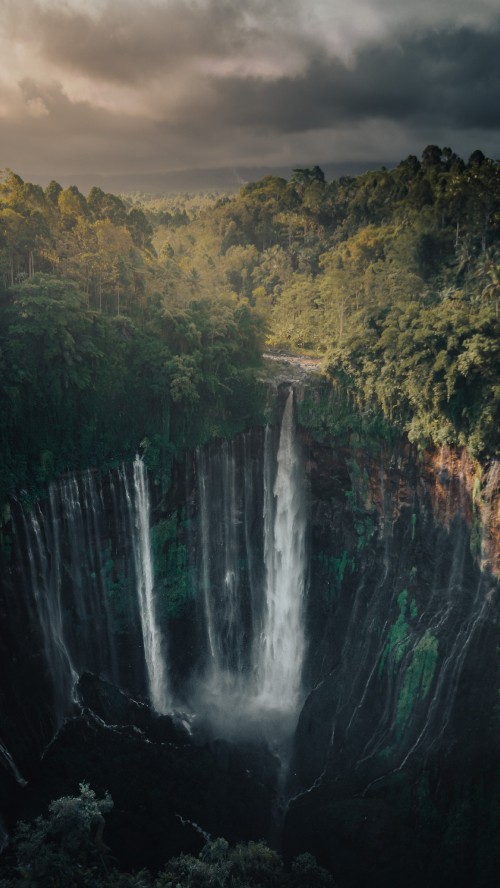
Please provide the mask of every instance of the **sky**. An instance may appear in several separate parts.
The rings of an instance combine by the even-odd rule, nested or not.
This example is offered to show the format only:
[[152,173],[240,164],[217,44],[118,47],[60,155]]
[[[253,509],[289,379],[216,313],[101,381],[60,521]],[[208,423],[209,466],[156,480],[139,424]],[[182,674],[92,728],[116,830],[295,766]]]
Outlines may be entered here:
[[62,178],[73,175],[147,174],[186,169],[229,168],[299,166],[345,161],[396,162],[410,154],[420,155],[427,143],[450,147],[466,159],[477,147],[491,157],[500,157],[500,0],[0,0],[0,169],[10,168],[26,178]]

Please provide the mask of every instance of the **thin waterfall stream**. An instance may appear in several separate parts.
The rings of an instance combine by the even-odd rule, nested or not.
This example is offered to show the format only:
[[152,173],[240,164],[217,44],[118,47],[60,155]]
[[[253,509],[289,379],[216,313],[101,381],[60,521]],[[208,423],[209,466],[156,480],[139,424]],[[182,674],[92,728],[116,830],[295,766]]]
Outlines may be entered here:
[[135,521],[134,554],[136,566],[137,590],[145,657],[151,702],[158,713],[165,714],[171,709],[171,702],[167,674],[167,666],[164,650],[164,644],[159,625],[154,597],[154,580],[150,536],[150,504],[146,469],[142,460],[137,456],[133,465],[134,497],[135,507],[133,512]]

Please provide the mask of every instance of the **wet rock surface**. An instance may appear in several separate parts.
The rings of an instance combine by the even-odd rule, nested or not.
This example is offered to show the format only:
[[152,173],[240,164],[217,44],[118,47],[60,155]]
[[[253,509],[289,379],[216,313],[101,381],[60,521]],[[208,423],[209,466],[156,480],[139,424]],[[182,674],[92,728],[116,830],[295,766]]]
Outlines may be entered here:
[[[341,888],[409,886],[479,888],[494,885],[500,865],[500,722],[498,707],[500,633],[498,607],[499,464],[479,469],[463,452],[433,451],[419,455],[405,441],[376,449],[316,442],[306,428],[299,430],[306,474],[308,521],[305,626],[307,640],[300,716],[293,740],[288,777],[279,772],[279,760],[261,732],[222,737],[214,726],[180,712],[160,717],[149,708],[137,611],[128,605],[133,582],[125,498],[114,475],[102,483],[104,509],[100,523],[101,583],[110,606],[103,623],[112,635],[116,664],[107,664],[107,649],[88,619],[84,625],[93,659],[117,676],[108,682],[80,669],[76,703],[53,741],[55,694],[37,616],[40,612],[26,564],[21,562],[22,532],[12,541],[13,558],[5,562],[0,606],[3,625],[0,651],[2,673],[0,738],[29,786],[23,788],[6,760],[0,756],[0,778],[5,826],[40,814],[53,797],[77,794],[79,781],[88,781],[99,794],[109,789],[115,804],[105,836],[123,867],[160,866],[170,854],[199,850],[206,833],[234,840],[272,836],[290,856],[309,850],[333,871]],[[165,592],[184,590],[161,614],[171,658],[171,681],[181,708],[190,690],[185,676],[196,677],[207,642],[202,596],[194,596],[191,583],[201,546],[195,531],[199,507],[193,479],[195,459],[176,469],[168,495],[154,499],[154,520],[161,533]],[[251,467],[246,482],[249,492],[259,483],[262,429],[236,442],[237,468],[245,453]],[[251,537],[255,552],[261,553],[262,495],[243,519],[235,515],[236,538]],[[61,552],[61,584],[64,619],[72,619],[71,582],[80,559],[66,545]],[[242,578],[240,587],[247,608],[252,577],[256,589],[262,585],[263,571],[252,565],[253,574],[239,556],[234,559]],[[78,591],[83,606],[95,595],[94,569],[89,563]],[[289,799],[281,832],[274,817],[281,804],[280,793]],[[206,448],[209,459],[221,460],[218,441]],[[35,572],[37,582],[50,565],[40,562]],[[253,650],[243,632],[244,657]],[[78,649],[83,665],[87,648],[79,641]]]
[[[473,471],[466,457],[440,453],[421,460],[409,448],[372,455],[343,448],[336,450],[308,441],[311,512],[311,547],[308,616],[311,644],[307,666],[311,690],[303,706],[295,736],[288,785],[290,800],[282,840],[289,855],[308,848],[335,874],[340,884],[357,888],[367,885],[488,885],[499,859],[500,812],[498,807],[500,722],[498,718],[498,584],[482,555],[492,536],[492,523],[478,523],[478,508],[472,503]],[[484,497],[482,517],[495,514]]]

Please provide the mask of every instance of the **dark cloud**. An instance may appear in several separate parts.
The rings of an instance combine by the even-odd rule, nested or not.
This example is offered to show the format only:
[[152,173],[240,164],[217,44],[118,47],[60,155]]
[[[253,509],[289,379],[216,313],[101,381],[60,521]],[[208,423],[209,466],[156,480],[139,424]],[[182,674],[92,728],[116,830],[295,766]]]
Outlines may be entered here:
[[262,140],[253,140],[246,132],[241,135],[230,126],[209,127],[201,136],[199,128],[188,136],[179,126],[165,125],[138,113],[112,112],[104,108],[95,107],[90,101],[71,101],[60,83],[41,84],[33,79],[26,79],[19,84],[28,112],[1,123],[0,168],[11,167],[24,176],[36,179],[36,174],[53,178],[73,176],[77,183],[79,173],[119,174],[146,172],[150,173],[187,168],[234,165],[235,157],[250,164],[254,156],[265,157],[266,152],[274,163],[273,150]]
[[[162,9],[155,8],[151,3],[145,3],[141,10],[130,6],[126,14],[114,4],[108,5],[98,17],[85,10],[45,8],[35,2],[16,8],[14,19],[17,34],[25,42],[32,43],[42,57],[58,65],[92,79],[123,84],[137,84],[177,65],[182,58],[204,51],[222,52],[223,32],[228,28],[228,9],[221,15],[217,15],[217,5],[212,19],[204,13],[190,14],[189,7],[176,6]],[[207,50],[203,49],[203,35],[207,38]],[[219,29],[224,24],[222,35]]]
[[[27,0],[10,8],[10,26],[17,39],[24,43],[33,45],[40,56],[50,62],[94,80],[127,85],[137,85],[203,59],[222,60],[250,53],[260,44],[276,38],[276,29],[281,30],[279,23],[288,20],[281,0],[265,4],[260,0],[246,0],[242,3],[234,0],[211,0],[201,3],[174,0],[162,5],[146,0],[139,4],[124,0],[111,0],[97,13],[90,8],[80,10],[69,7],[43,6],[35,0]],[[287,43],[291,46],[310,45],[310,40],[298,32],[293,34],[285,27]],[[281,8],[284,16],[277,14]]]
[[21,89],[28,108],[34,107],[44,111],[31,116],[26,114],[10,121],[8,126],[2,125],[1,155],[4,165],[20,170],[47,172],[52,171],[53,176],[74,171],[99,170],[128,170],[135,162],[148,164],[157,153],[160,157],[164,146],[156,136],[153,125],[136,116],[120,113],[113,114],[104,109],[94,107],[90,102],[70,100],[59,83],[41,84],[29,79],[21,82]]
[[466,28],[452,31],[415,36],[387,46],[373,45],[362,48],[351,67],[322,54],[311,60],[305,73],[300,76],[279,78],[272,82],[257,77],[219,79],[214,85],[211,104],[203,115],[203,125],[211,121],[250,127],[262,127],[274,132],[289,133],[328,128],[341,123],[354,123],[369,119],[390,120],[403,125],[437,124],[459,129],[480,128],[488,130],[500,128],[498,97],[500,93],[500,26],[485,33]]
[[[297,0],[148,0],[108,0],[97,7],[69,7],[66,0],[56,8],[53,0],[25,0],[14,7],[13,0],[3,0],[13,40],[3,42],[6,49],[16,41],[26,60],[36,59],[31,78],[20,75],[17,87],[8,68],[4,96],[0,166],[66,173],[73,171],[156,171],[180,168],[237,165],[297,164],[353,157],[388,160],[419,151],[429,142],[449,145],[465,157],[471,146],[498,153],[500,76],[500,16],[490,16],[488,29],[467,25],[383,29],[377,36],[356,41],[340,56],[338,35],[315,26],[321,21],[320,6],[312,5],[318,14],[313,27],[300,27],[304,8]],[[346,15],[352,7],[352,25],[361,27],[362,6],[337,0],[336,7]],[[387,17],[397,0],[377,0]],[[435,1],[435,5],[452,10],[452,3]],[[455,0],[464,13],[466,0]],[[331,6],[331,0],[323,0],[323,10]],[[44,83],[53,76],[58,83]]]

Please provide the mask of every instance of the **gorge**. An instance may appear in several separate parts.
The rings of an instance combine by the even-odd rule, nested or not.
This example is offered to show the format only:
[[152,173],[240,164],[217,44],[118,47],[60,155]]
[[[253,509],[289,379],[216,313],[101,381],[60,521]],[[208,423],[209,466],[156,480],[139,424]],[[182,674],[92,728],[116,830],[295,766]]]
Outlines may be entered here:
[[124,866],[156,865],[169,853],[200,848],[205,836],[223,834],[231,840],[269,838],[289,856],[309,850],[332,872],[340,885],[492,885],[500,861],[497,841],[500,812],[497,592],[500,470],[494,460],[481,472],[464,451],[441,449],[420,452],[403,439],[377,444],[352,435],[334,440],[311,417],[324,410],[325,388],[318,376],[296,383],[284,373],[272,390],[269,424],[202,444],[173,464],[168,486],[159,484],[140,457],[109,472],[90,470],[53,480],[40,503],[11,502],[12,516],[3,529],[1,674],[0,773],[4,843],[17,815],[32,816],[54,795],[72,792],[81,779],[112,795],[116,806],[109,819],[109,842]]

